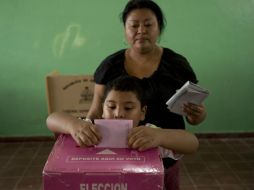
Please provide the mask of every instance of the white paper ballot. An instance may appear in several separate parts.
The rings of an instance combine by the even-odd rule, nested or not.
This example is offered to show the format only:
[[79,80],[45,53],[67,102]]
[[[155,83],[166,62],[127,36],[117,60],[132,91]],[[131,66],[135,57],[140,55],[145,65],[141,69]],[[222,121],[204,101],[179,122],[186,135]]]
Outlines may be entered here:
[[204,89],[198,85],[193,83],[189,81],[187,81],[181,88],[176,91],[176,93],[165,103],[168,105],[168,109],[172,112],[182,115],[186,115],[185,114],[183,111],[183,105],[189,102],[192,103],[197,104],[201,104],[204,100],[204,99],[208,97],[209,93],[209,91],[205,89]]
[[102,140],[96,147],[118,148],[126,148],[128,147],[127,142],[127,137],[129,132],[133,125],[133,121],[132,120],[128,120],[104,119],[95,119],[94,122],[96,126],[99,130],[102,136]]

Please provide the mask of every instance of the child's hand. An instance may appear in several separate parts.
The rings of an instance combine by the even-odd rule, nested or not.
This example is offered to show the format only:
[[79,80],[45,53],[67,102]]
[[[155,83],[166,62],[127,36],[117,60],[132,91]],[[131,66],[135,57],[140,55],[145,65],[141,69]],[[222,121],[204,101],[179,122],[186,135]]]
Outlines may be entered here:
[[140,151],[143,151],[152,148],[160,146],[160,136],[162,131],[161,130],[163,129],[158,128],[154,128],[143,126],[138,126],[140,127],[132,128],[128,136],[128,145],[130,148],[137,149]]
[[74,122],[73,122],[71,127],[70,128],[70,133],[73,138],[79,146],[84,147],[84,146],[86,147],[95,145],[99,143],[101,139],[101,136],[99,132],[96,128],[97,127],[89,122],[88,122],[78,119]]

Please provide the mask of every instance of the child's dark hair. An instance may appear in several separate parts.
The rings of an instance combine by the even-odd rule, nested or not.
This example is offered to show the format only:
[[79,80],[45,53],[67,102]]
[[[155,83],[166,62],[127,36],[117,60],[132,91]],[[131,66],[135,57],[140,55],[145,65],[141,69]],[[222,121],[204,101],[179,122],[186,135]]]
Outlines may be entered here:
[[131,92],[135,93],[137,97],[141,104],[141,108],[142,107],[146,105],[146,100],[144,90],[141,79],[132,76],[124,75],[125,76],[121,76],[108,83],[107,82],[103,100],[104,102],[109,92],[112,90],[124,92]]

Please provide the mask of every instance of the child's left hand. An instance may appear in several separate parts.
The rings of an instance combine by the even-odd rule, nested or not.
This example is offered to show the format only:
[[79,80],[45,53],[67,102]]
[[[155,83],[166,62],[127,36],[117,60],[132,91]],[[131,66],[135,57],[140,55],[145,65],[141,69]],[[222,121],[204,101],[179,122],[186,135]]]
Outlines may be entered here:
[[148,149],[160,146],[160,139],[161,130],[163,129],[157,128],[153,128],[144,126],[140,126],[138,127],[132,128],[128,136],[128,144],[129,148],[138,149],[139,151],[143,151]]

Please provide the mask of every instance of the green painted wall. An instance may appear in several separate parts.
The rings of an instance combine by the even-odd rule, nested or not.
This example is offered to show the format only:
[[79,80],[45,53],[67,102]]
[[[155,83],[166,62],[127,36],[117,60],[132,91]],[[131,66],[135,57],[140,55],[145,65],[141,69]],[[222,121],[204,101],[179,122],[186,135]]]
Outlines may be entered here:
[[[127,0],[121,0],[32,0],[0,0],[0,121],[0,136],[41,136],[52,134],[45,128],[45,121],[47,114],[44,77],[49,73],[56,70],[64,74],[92,74],[94,70],[106,55],[126,46],[124,41],[122,25],[119,19],[119,15]],[[253,132],[254,121],[253,117],[254,109],[254,90],[253,86],[254,76],[254,0],[157,0],[165,13],[167,20],[167,28],[161,39],[160,44],[171,48],[187,57],[191,63],[198,76],[201,85],[209,89],[212,93],[206,102],[208,117],[204,123],[197,127],[189,127],[192,131],[209,133],[234,132]]]

